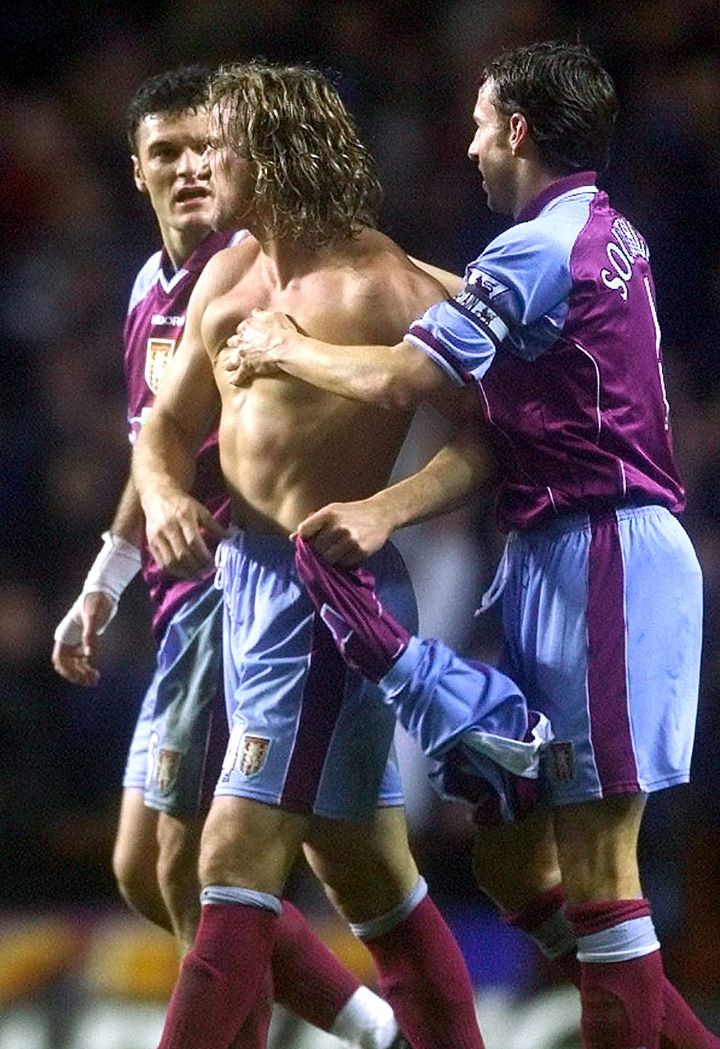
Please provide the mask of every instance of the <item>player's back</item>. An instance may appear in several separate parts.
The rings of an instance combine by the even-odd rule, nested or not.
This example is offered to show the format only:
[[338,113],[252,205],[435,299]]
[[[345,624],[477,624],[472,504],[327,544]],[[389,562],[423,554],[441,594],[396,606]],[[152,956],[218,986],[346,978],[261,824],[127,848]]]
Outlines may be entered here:
[[254,529],[291,530],[310,512],[328,502],[363,498],[385,484],[409,425],[410,416],[362,404],[326,392],[283,373],[258,377],[242,388],[231,387],[222,369],[220,350],[237,325],[255,307],[281,310],[291,316],[300,329],[336,346],[339,355],[347,344],[393,345],[400,342],[408,324],[444,291],[439,284],[418,270],[390,240],[375,231],[366,231],[357,239],[327,250],[287,252],[274,268],[258,247],[241,246],[234,257],[240,277],[233,288],[210,303],[203,324],[204,338],[215,364],[216,379],[222,398],[220,438],[222,467],[235,499],[235,517],[243,524]]

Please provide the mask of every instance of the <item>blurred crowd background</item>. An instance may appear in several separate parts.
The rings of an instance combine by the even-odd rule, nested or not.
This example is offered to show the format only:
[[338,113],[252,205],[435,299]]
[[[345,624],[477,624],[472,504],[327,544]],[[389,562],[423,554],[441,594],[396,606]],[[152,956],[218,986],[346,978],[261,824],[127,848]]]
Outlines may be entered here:
[[[704,566],[707,604],[702,700],[692,786],[652,797],[643,844],[645,887],[655,906],[671,977],[708,1017],[720,1013],[720,793],[717,789],[720,695],[720,5],[717,0],[303,0],[160,0],[153,4],[78,0],[64,4],[28,1],[0,12],[1,97],[5,129],[0,154],[0,227],[5,250],[0,275],[0,463],[0,922],[14,923],[28,915],[105,914],[118,908],[110,858],[125,751],[152,663],[148,606],[140,583],[132,585],[103,643],[101,686],[89,692],[74,688],[55,676],[49,663],[53,628],[75,598],[107,527],[127,469],[121,331],[132,278],[159,242],[152,214],[132,183],[124,123],[127,103],[145,77],[180,63],[250,58],[309,61],[333,76],[377,158],[385,191],[382,227],[411,253],[458,272],[507,221],[487,212],[475,168],[466,157],[475,92],[483,64],[501,48],[545,38],[579,39],[593,47],[616,79],[622,105],[611,168],[602,183],[649,242],[656,280],[676,449],[689,491],[685,522]],[[421,865],[460,937],[477,983],[532,992],[552,977],[515,939],[508,939],[471,883],[465,811],[436,805],[423,783],[423,769],[403,744],[413,834]],[[412,531],[401,540],[420,593],[424,632],[442,636],[469,654],[491,659],[497,652],[498,619],[472,615],[501,550],[489,502],[480,499],[461,513]],[[436,421],[423,415],[405,457],[406,468],[420,464],[441,438]],[[35,989],[33,952],[23,955],[25,980],[0,982],[0,1007]],[[324,907],[302,870],[292,889],[311,911]]]

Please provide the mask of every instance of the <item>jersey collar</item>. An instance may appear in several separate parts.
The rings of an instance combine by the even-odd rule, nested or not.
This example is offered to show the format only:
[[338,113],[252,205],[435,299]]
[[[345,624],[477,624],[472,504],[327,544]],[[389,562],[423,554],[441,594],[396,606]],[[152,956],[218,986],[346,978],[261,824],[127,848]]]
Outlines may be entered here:
[[175,271],[166,249],[163,247],[161,255],[161,268],[166,280],[171,282],[178,273],[192,273],[201,271],[209,259],[218,251],[227,246],[234,235],[234,231],[229,232],[210,232],[190,256],[185,261],[179,269]]
[[516,222],[524,222],[536,218],[550,202],[568,191],[584,186],[595,186],[597,173],[590,170],[574,173],[560,178],[549,184],[526,204],[517,217]]

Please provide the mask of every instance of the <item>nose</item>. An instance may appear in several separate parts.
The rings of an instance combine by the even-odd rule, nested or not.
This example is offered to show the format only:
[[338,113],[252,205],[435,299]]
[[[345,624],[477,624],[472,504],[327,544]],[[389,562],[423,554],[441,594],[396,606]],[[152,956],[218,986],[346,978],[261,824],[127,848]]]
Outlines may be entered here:
[[204,154],[201,154],[195,149],[189,147],[184,149],[179,160],[178,167],[178,173],[188,178],[197,178]]
[[206,146],[199,158],[197,168],[197,178],[206,181],[210,178],[210,146]]
[[478,136],[477,132],[473,137],[467,151],[468,158],[472,160],[477,160],[478,156],[478,152],[477,143]]

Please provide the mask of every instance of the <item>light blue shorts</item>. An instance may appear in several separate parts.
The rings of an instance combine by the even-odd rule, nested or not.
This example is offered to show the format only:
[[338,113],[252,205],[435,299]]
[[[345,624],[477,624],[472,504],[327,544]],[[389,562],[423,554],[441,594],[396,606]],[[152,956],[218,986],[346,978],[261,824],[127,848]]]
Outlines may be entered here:
[[[216,794],[247,797],[299,813],[356,821],[370,819],[379,805],[402,805],[403,796],[393,745],[395,716],[374,685],[346,667],[327,628],[315,612],[294,568],[294,545],[285,537],[240,533],[219,548],[217,585],[223,587],[225,602],[224,651],[225,689],[231,735]],[[413,589],[399,553],[389,544],[367,563],[376,576],[378,593],[397,618],[411,630],[416,628],[417,613]]]
[[653,791],[689,780],[698,698],[702,624],[702,575],[692,544],[679,522],[665,508],[650,506],[567,517],[537,531],[512,535],[507,547],[508,577],[503,596],[505,644],[501,667],[523,689],[529,704],[549,717],[555,736],[544,760],[541,778],[549,804],[562,805],[616,794]]
[[158,650],[155,673],[143,701],[129,753],[123,783],[124,788],[143,789],[146,806],[177,816],[192,817],[204,811],[209,805],[228,738],[222,687],[222,597],[210,582],[207,588],[178,610],[170,620]]

